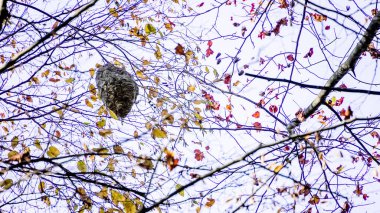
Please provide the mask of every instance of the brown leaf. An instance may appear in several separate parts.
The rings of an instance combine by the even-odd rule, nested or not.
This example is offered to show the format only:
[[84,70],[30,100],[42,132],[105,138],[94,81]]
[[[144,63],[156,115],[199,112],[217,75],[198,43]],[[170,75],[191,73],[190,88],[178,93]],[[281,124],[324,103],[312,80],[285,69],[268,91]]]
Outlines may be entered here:
[[205,206],[209,208],[212,207],[214,205],[215,201],[215,199],[209,198],[206,199],[209,201],[207,201],[205,205],[207,205]]
[[179,55],[185,55],[184,48],[181,44],[178,44],[176,48],[175,49],[175,53]]

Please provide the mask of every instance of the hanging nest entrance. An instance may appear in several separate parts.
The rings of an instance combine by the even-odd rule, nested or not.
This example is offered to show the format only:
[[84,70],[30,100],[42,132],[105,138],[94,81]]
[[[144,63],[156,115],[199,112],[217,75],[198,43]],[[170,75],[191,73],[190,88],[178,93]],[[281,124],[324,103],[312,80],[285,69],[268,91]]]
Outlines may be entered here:
[[120,68],[110,63],[100,67],[99,68],[96,74],[96,82],[99,93],[102,100],[106,107],[111,110],[120,118],[125,118],[130,111],[131,111],[132,107],[136,100],[138,93],[138,87],[136,83],[130,74],[126,72],[126,70],[124,66]]

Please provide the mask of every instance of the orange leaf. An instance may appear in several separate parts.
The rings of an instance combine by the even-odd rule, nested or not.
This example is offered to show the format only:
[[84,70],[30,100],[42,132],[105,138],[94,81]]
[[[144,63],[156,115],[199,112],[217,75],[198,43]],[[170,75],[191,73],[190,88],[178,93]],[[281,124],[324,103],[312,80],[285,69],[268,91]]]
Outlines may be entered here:
[[33,102],[32,97],[30,96],[26,96],[26,100],[29,102]]
[[253,114],[251,115],[255,118],[259,118],[260,117],[260,113],[261,112],[257,111]]

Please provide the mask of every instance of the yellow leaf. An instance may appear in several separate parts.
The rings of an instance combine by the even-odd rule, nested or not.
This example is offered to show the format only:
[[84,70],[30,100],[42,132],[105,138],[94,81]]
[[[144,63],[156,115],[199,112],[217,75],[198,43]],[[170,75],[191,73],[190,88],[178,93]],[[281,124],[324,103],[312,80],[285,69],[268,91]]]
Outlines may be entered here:
[[147,60],[143,60],[142,64],[145,66],[149,65],[150,63],[151,62]]
[[158,45],[156,45],[156,50],[154,54],[157,60],[161,59],[162,58],[162,54]]
[[103,129],[99,130],[99,135],[104,136],[102,137],[107,137],[107,136],[112,134],[112,130],[108,129]]
[[96,89],[94,85],[92,84],[90,84],[88,88],[91,94],[95,95],[96,97]]
[[11,159],[15,156],[19,154],[17,151],[10,151],[8,154],[8,158]]
[[107,166],[107,167],[110,172],[114,172],[115,170],[115,160],[111,158],[111,160],[110,158]]
[[45,182],[41,181],[38,185],[38,189],[40,193],[43,193],[45,189]]
[[146,34],[150,35],[151,34],[156,34],[157,30],[156,29],[152,24],[149,23],[145,25],[144,29]]
[[201,207],[198,206],[196,209],[196,213],[200,213]]
[[48,70],[44,71],[41,75],[41,77],[46,77],[44,78],[48,77],[48,76],[50,72],[50,70]]
[[193,103],[197,105],[201,104],[202,102],[202,100],[194,100]]
[[95,73],[95,69],[94,68],[90,68],[89,70],[91,78],[92,77],[93,77]]
[[108,188],[107,187],[103,187],[100,192],[96,193],[97,196],[102,199],[106,200],[108,197]]
[[18,136],[14,136],[11,141],[11,145],[13,149],[14,148],[18,145],[19,141],[19,140]]
[[96,126],[99,128],[103,128],[106,124],[106,121],[103,117],[100,121],[96,122]]
[[148,129],[146,130],[151,130],[153,127],[153,125],[149,122],[148,121],[145,125],[145,127]]
[[97,153],[102,154],[104,155],[99,155],[104,158],[108,156],[109,155],[105,155],[108,154],[109,150],[106,148],[101,147],[99,148],[93,148],[92,150]]
[[113,203],[117,206],[119,203],[120,202],[121,202],[125,201],[125,197],[119,192],[115,190],[111,189],[111,199]]
[[141,71],[137,71],[136,74],[137,77],[143,80],[147,80],[149,78]]
[[119,61],[116,59],[114,61],[114,65],[119,66],[119,67],[124,65]]
[[98,110],[98,115],[101,116],[103,114],[108,114],[105,112],[107,112],[105,107],[103,106],[101,106]]
[[109,11],[110,14],[115,17],[118,18],[119,14],[118,16],[118,13],[115,8],[110,8]]
[[109,110],[109,113],[112,118],[116,120],[118,120],[118,118],[116,114],[111,110]]
[[203,120],[203,117],[198,113],[194,113],[194,114],[198,121],[199,120]]
[[54,146],[50,146],[47,152],[47,154],[50,158],[54,158],[59,156],[60,155],[60,151],[55,147]]
[[165,28],[169,31],[172,31],[173,29],[173,27],[171,23],[164,23]]
[[158,85],[160,81],[160,78],[156,76],[155,75],[154,80],[155,84]]
[[69,77],[71,78],[66,79],[65,82],[68,83],[73,83],[75,79],[76,78]]
[[48,196],[44,196],[41,198],[46,205],[47,203],[47,206],[50,206],[51,204],[50,200]]
[[[176,191],[177,190],[183,186],[179,184],[176,184],[175,189],[176,187]],[[180,194],[183,198],[185,194],[184,195],[184,190],[182,190],[179,192],[179,196]]]
[[141,167],[146,169],[149,170],[153,169],[154,167],[152,160],[146,157],[141,157],[138,161],[138,165]]
[[87,166],[83,160],[81,160],[77,162],[77,166],[78,170],[82,172],[86,172],[87,170]]
[[122,203],[124,208],[124,212],[131,213],[136,213],[137,211],[137,209],[135,205],[132,201],[128,199],[129,200],[125,201]]
[[188,50],[187,50],[185,54],[185,59],[187,65],[193,56],[194,54],[192,51]]
[[238,82],[237,80],[234,84],[233,82],[233,86],[238,86],[240,83],[239,79]]
[[193,92],[195,91],[195,86],[193,85],[189,85],[187,89],[187,91],[192,93]]
[[32,80],[35,84],[40,84],[40,82],[38,78],[39,77],[32,77],[31,81]]
[[34,142],[34,144],[36,147],[37,148],[41,150],[43,150],[40,144],[40,142],[37,138]]
[[13,183],[13,180],[11,179],[6,179],[3,181],[1,181],[0,185],[2,188],[6,190],[12,187]]
[[167,138],[167,133],[162,129],[158,128],[154,128],[152,131],[152,135],[153,139],[158,138]]
[[91,95],[90,98],[92,101],[96,102],[98,98],[97,96],[93,95]]
[[278,165],[274,168],[274,172],[277,173],[285,166],[281,164],[279,165]]
[[88,100],[90,99],[85,99],[85,103],[88,107],[93,108],[93,104]]

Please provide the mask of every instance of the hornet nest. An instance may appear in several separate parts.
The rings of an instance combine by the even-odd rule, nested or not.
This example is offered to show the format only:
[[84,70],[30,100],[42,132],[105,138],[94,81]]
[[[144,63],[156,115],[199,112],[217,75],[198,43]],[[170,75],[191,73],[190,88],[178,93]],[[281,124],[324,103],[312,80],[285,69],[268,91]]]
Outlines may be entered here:
[[110,63],[107,64],[102,66],[100,66],[96,74],[96,80],[97,88],[99,92],[101,98],[106,107],[111,110],[120,118],[125,118],[130,111],[132,107],[136,100],[138,93],[138,87],[136,83],[130,74],[126,72],[126,70],[124,66],[120,68]]

